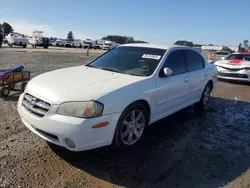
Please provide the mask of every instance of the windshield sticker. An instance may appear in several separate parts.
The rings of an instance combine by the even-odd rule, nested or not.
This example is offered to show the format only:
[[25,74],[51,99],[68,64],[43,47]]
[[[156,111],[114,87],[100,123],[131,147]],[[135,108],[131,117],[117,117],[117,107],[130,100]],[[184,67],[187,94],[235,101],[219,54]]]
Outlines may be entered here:
[[143,58],[152,59],[159,60],[161,57],[162,56],[149,54],[145,54],[141,57]]

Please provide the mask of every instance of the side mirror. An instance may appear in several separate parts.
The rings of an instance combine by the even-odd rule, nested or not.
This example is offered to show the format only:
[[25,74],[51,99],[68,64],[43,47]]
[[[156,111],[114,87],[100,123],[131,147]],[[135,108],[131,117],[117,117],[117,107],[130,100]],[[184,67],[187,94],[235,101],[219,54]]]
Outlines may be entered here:
[[164,67],[163,72],[165,76],[169,76],[173,74],[173,71],[169,68],[165,68]]
[[221,57],[221,60],[225,60],[225,57]]

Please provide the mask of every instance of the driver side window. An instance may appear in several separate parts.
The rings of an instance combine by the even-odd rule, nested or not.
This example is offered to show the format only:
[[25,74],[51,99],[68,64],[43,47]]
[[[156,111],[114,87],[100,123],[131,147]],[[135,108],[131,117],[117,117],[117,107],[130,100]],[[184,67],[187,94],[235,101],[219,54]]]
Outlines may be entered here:
[[181,74],[186,72],[185,61],[185,54],[183,50],[178,50],[171,52],[167,58],[165,63],[164,64],[164,68],[170,68],[173,72],[172,76],[173,75]]

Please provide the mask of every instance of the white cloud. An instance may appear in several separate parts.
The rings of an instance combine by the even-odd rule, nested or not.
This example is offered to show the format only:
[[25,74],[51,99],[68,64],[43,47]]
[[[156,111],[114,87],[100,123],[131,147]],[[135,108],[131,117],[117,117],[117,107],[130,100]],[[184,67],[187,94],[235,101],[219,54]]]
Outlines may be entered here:
[[[27,20],[0,20],[0,23],[4,22],[8,22],[13,28],[15,32],[20,32],[18,33],[26,34],[32,36],[32,32],[35,30],[43,31],[44,32],[44,36],[51,37],[53,37],[66,38],[68,31],[69,30],[65,30],[57,29],[51,25],[38,23],[34,23],[30,22]],[[85,39],[87,38],[96,39],[99,37],[85,35],[85,34],[80,31],[74,30],[73,31],[75,40],[76,39]]]

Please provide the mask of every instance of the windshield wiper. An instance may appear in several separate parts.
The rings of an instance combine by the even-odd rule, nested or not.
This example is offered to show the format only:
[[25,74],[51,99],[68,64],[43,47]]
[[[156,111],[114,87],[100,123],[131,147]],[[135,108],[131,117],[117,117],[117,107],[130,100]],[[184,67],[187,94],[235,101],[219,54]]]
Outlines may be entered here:
[[120,73],[122,73],[118,71],[113,69],[105,68],[100,68],[100,69],[114,72]]

